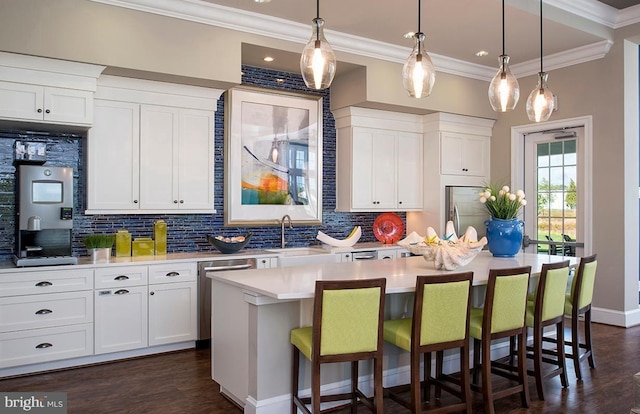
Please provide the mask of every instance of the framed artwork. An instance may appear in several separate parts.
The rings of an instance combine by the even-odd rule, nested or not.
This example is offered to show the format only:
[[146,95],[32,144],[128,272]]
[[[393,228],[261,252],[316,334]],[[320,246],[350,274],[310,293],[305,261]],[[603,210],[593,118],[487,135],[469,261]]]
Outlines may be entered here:
[[314,225],[322,223],[322,97],[241,86],[228,90],[225,102],[225,175],[224,210],[225,226],[277,225],[284,215],[289,215],[293,223]]

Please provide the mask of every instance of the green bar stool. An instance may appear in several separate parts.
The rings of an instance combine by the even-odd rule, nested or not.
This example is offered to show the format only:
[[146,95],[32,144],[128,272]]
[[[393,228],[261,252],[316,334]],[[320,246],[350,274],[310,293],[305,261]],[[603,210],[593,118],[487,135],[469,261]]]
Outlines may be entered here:
[[[385,388],[386,394],[415,413],[422,413],[424,407],[430,412],[444,413],[448,412],[465,411],[470,414],[472,406],[469,371],[469,342],[468,329],[473,271],[439,276],[417,276],[412,318],[389,320],[384,322],[384,340],[410,353],[410,401],[401,398],[395,391],[406,390],[406,387],[399,387],[394,391]],[[443,374],[443,350],[458,348],[460,352],[460,379],[454,379],[451,375]],[[431,382],[435,387],[435,398],[439,399],[442,389],[460,398],[461,402],[445,406],[434,404],[425,405],[421,402],[429,400]],[[436,352],[436,365],[435,376],[431,377],[431,366],[432,352]],[[424,353],[424,381],[421,387],[420,374],[420,359]]]
[[[534,370],[528,370],[528,374],[535,377],[537,393],[540,400],[544,400],[543,380],[560,374],[561,383],[563,387],[568,387],[564,347],[559,347],[555,350],[543,349],[544,327],[555,325],[556,337],[561,338],[564,333],[564,318],[565,296],[569,273],[569,260],[551,264],[543,264],[535,294],[528,300],[526,314],[526,326],[533,329],[533,346],[527,347],[527,357],[534,360]],[[552,370],[547,370],[543,376],[542,362],[555,366]]]
[[[484,413],[495,413],[494,400],[518,393],[521,395],[522,404],[525,408],[529,406],[529,398],[527,378],[525,316],[526,312],[528,288],[531,270],[531,266],[490,270],[483,308],[471,308],[469,333],[474,342],[472,390],[483,393]],[[517,338],[517,375],[507,369],[501,369],[499,365],[491,360],[491,344],[493,340],[513,337]],[[493,390],[492,379],[492,373],[513,380],[517,385],[503,386],[498,390]],[[478,382],[478,372],[480,368],[482,381]],[[480,358],[482,354],[482,362],[480,366]]]
[[[581,258],[576,274],[573,279],[569,293],[566,293],[565,299],[564,312],[565,316],[571,318],[570,340],[563,335],[558,338],[563,338],[565,346],[571,347],[571,352],[566,354],[566,357],[572,360],[574,365],[575,373],[577,380],[581,380],[582,376],[580,362],[588,357],[589,366],[595,369],[595,363],[591,331],[591,306],[593,295],[597,265],[597,255],[595,254],[590,256]],[[579,315],[584,315],[584,341],[581,342],[579,324],[580,320]],[[556,338],[549,338],[545,337],[545,341],[557,344]]]
[[[382,370],[384,305],[386,282],[385,277],[376,279],[333,281],[316,281],[313,316],[313,326],[293,329],[290,336],[293,351],[292,378],[292,414],[296,414],[298,409],[306,413],[321,413],[320,402],[329,402],[350,400],[351,412],[356,413],[358,400],[367,406],[372,412],[382,414],[383,410]],[[321,396],[320,391],[321,378],[320,373],[321,363],[351,362],[351,392]],[[374,397],[369,399],[358,387],[358,364],[359,360],[373,360]],[[299,397],[300,353],[311,361],[311,397]],[[311,404],[311,412],[306,404]]]

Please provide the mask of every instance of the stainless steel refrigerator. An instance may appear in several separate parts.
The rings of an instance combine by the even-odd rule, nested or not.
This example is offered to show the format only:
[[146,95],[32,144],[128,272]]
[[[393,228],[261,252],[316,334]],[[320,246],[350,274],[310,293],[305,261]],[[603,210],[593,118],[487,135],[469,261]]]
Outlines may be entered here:
[[464,234],[468,226],[473,226],[477,231],[479,239],[486,235],[486,228],[484,222],[491,217],[483,204],[479,200],[479,193],[484,189],[483,187],[461,186],[445,186],[445,207],[446,211],[445,218],[445,223],[443,223],[443,228],[447,221],[453,221],[456,233],[459,237]]

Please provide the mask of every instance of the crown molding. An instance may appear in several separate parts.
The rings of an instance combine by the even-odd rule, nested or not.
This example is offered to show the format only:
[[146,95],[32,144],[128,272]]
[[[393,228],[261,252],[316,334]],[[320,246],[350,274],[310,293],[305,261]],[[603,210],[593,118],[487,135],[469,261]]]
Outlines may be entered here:
[[544,0],[545,4],[555,7],[586,19],[606,26],[613,29],[617,29],[635,23],[640,22],[640,5],[631,6],[622,10],[618,10],[610,6],[594,0]]
[[[199,23],[269,37],[301,44],[305,44],[309,37],[309,26],[283,19],[218,5],[198,0],[89,0],[95,2]],[[330,30],[324,30],[334,50],[351,54],[403,64],[411,52],[411,48],[404,47]],[[611,48],[612,42],[604,41],[545,57],[546,69],[556,69],[602,58]],[[496,68],[477,64],[437,54],[430,54],[437,71],[484,81],[490,81],[495,73]],[[594,13],[599,16],[605,16],[606,21],[613,19],[611,11],[615,9],[592,0],[545,0],[545,3],[568,10],[569,4],[582,11],[586,17]],[[517,77],[538,73],[539,60],[534,60],[511,66],[513,72]],[[640,18],[640,6],[637,6],[638,15]],[[634,6],[625,10],[637,8]]]
[[[545,72],[562,68],[602,58],[608,53],[614,43],[608,40],[604,40],[593,44],[555,54],[544,56],[544,68]],[[540,60],[532,60],[511,66],[512,73],[517,77],[521,77],[536,74],[540,71]]]

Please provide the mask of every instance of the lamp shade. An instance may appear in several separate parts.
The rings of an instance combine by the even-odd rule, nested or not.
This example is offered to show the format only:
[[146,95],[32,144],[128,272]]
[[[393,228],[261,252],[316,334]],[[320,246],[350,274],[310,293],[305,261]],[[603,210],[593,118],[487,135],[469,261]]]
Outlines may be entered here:
[[526,103],[526,110],[529,120],[536,122],[542,122],[549,119],[555,107],[555,102],[553,94],[549,89],[547,85],[548,74],[544,72],[539,72],[539,78],[537,86],[530,94]]
[[490,103],[494,111],[499,112],[507,112],[513,110],[518,103],[520,92],[518,82],[516,78],[511,72],[509,66],[509,56],[505,55],[499,56],[500,66],[496,74],[491,81],[488,91],[488,95]]
[[404,65],[402,74],[403,78],[403,85],[411,97],[420,98],[427,97],[431,93],[435,80],[435,68],[429,56],[424,49],[424,41],[425,37],[423,33],[414,34],[415,42],[412,52]]
[[325,38],[323,31],[324,20],[316,17],[313,21],[313,32],[311,38],[302,51],[300,62],[300,67],[302,76],[307,87],[317,90],[325,89],[329,87],[335,75],[336,67],[336,58],[333,50]]

